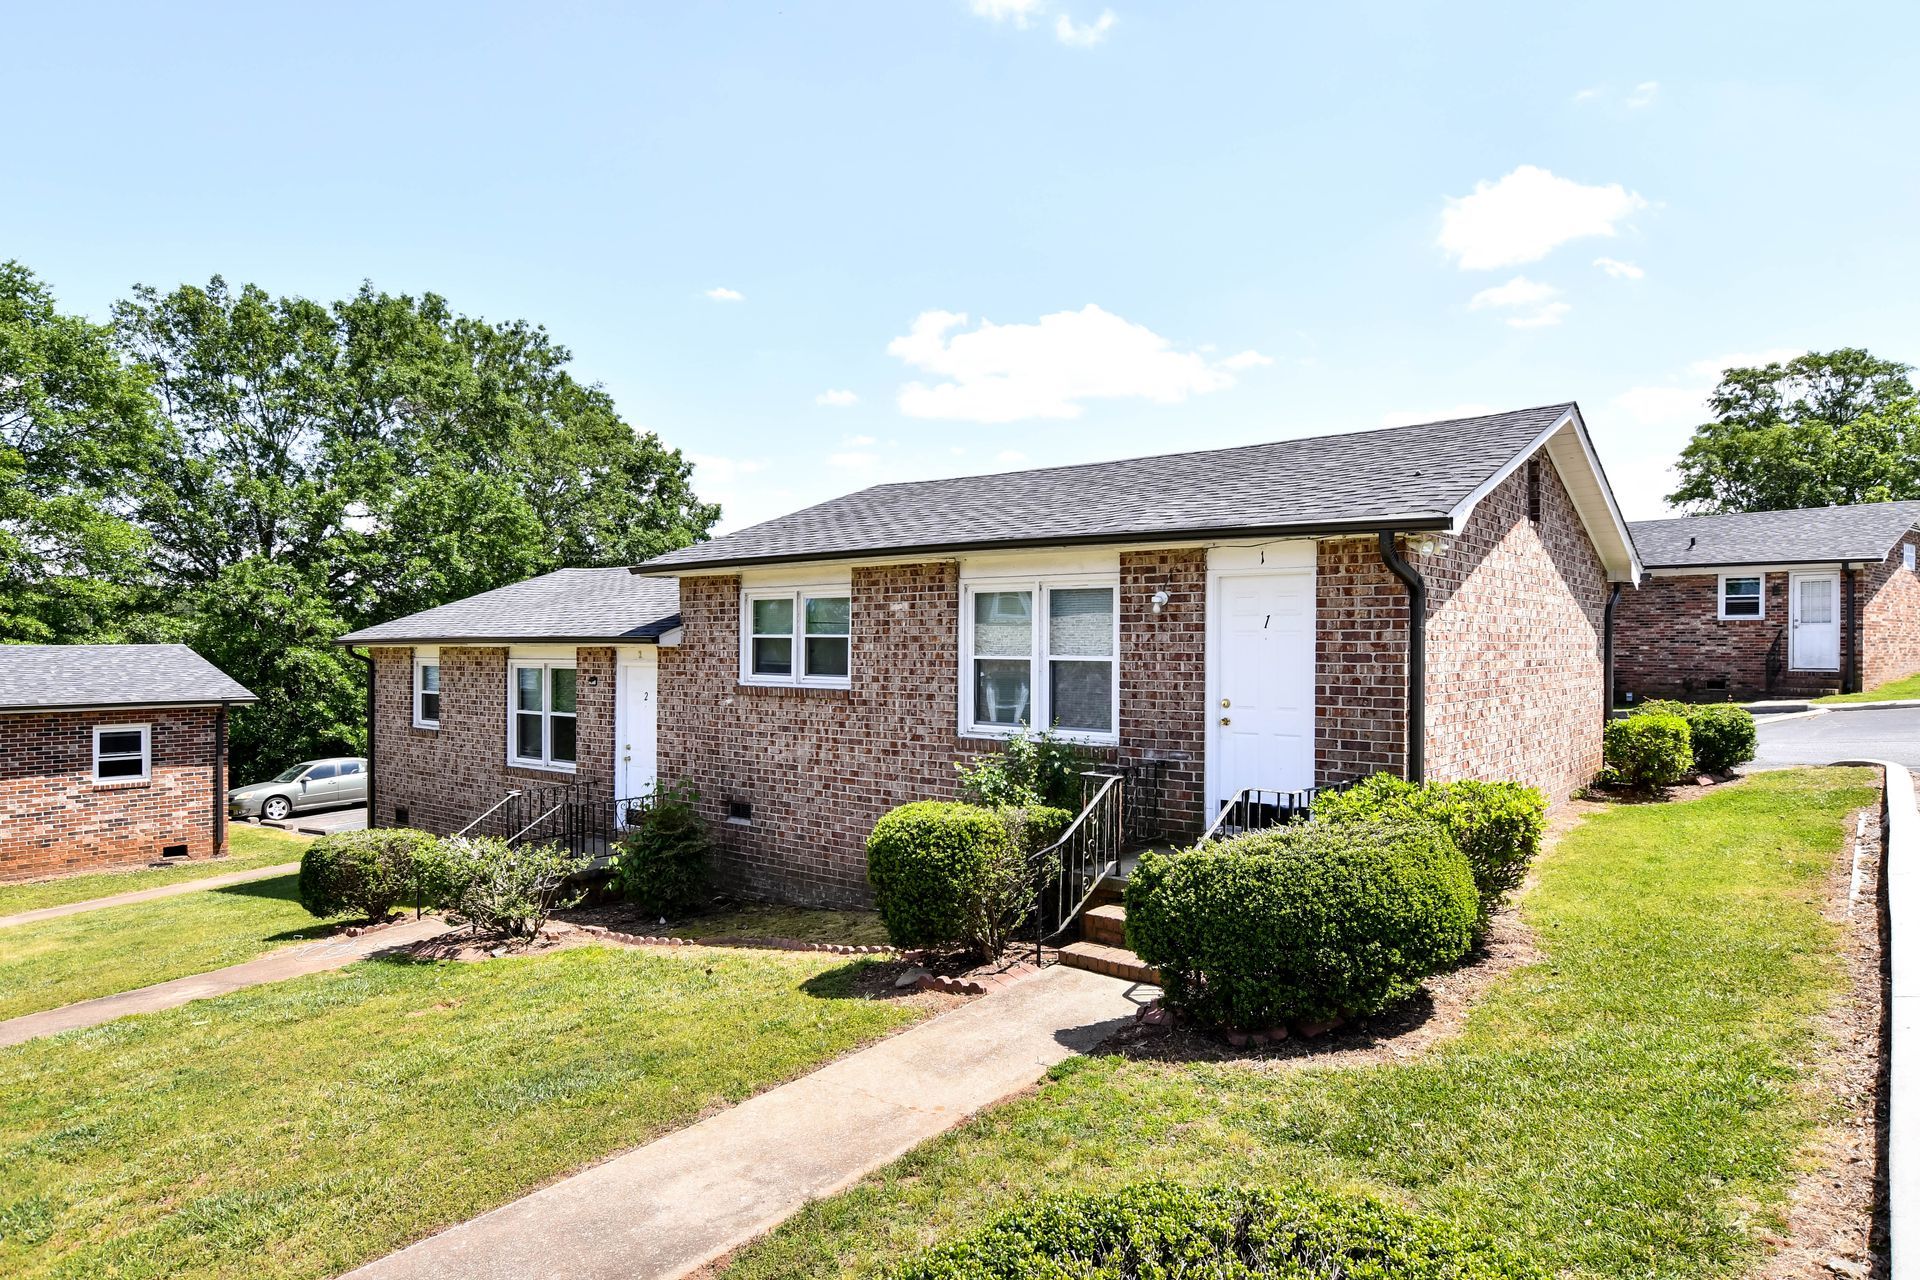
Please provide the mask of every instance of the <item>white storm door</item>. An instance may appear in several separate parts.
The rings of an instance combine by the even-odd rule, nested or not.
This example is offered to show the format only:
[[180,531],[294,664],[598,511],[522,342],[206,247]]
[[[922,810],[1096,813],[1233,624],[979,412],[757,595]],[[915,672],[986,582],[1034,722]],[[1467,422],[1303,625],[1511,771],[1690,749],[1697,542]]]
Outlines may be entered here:
[[622,800],[644,796],[653,789],[657,774],[657,661],[650,655],[640,659],[622,659],[617,668],[615,766],[617,798]]
[[1213,812],[1244,788],[1291,790],[1312,786],[1314,775],[1314,583],[1311,571],[1221,574],[1214,579],[1212,613],[1218,666],[1209,709],[1212,766],[1208,771]]
[[1798,573],[1790,576],[1790,667],[1797,670],[1835,671],[1840,665],[1839,575],[1834,573]]

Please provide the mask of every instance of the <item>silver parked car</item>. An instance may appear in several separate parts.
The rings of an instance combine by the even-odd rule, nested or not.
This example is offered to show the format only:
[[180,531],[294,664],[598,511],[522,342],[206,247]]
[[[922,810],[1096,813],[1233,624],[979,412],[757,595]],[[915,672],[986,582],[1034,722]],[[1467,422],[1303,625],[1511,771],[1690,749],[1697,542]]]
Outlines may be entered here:
[[233,789],[227,794],[229,814],[234,817],[259,816],[273,821],[283,820],[295,811],[334,807],[367,802],[367,761],[363,758],[332,758],[296,764],[269,781]]

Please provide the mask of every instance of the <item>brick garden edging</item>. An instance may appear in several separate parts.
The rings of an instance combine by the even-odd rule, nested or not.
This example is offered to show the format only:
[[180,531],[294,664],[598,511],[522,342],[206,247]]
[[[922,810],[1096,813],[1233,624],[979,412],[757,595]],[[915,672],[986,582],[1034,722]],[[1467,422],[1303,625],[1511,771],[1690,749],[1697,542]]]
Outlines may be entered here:
[[705,938],[691,938],[668,935],[642,935],[593,924],[581,924],[574,927],[588,934],[606,937],[630,945],[674,947],[679,946],[700,946],[828,953],[850,955],[878,955],[898,958],[901,953],[889,946],[822,943],[785,938],[724,935]]

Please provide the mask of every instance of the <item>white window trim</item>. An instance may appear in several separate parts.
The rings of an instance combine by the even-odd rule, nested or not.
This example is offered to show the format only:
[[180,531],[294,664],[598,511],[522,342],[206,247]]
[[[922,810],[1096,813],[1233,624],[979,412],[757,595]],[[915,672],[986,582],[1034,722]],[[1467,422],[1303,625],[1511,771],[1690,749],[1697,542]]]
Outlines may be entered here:
[[[1767,586],[1765,573],[1723,573],[1718,575],[1717,592],[1717,612],[1719,620],[1734,621],[1761,621],[1766,617]],[[1727,595],[1727,583],[1731,580],[1758,580],[1761,588],[1758,595],[1759,611],[1754,614],[1729,614],[1726,609]]]
[[[1050,687],[1047,664],[1052,660],[1047,643],[1048,592],[1055,589],[1100,588],[1112,589],[1114,606],[1111,658],[1086,661],[1110,661],[1112,669],[1111,705],[1115,722],[1114,731],[1102,734],[1083,730],[1060,730],[1056,739],[1088,746],[1115,746],[1119,744],[1120,688],[1120,581],[1117,573],[1009,579],[986,579],[963,583],[960,615],[959,730],[962,737],[1007,739],[1028,732],[1044,732],[1051,727]],[[1024,727],[978,723],[975,717],[975,700],[973,635],[974,599],[979,593],[1033,592],[1030,689],[1035,723]]]
[[[440,659],[437,653],[416,653],[413,662],[412,693],[412,725],[417,728],[436,730],[440,729],[440,720],[436,718],[429,720],[422,714],[423,690],[423,670],[427,665],[443,671]],[[444,689],[435,691],[444,697]]]
[[1902,549],[1903,567],[1909,571],[1916,571],[1920,566],[1917,562],[1916,546],[1912,543],[1904,543]]
[[[577,773],[577,763],[551,760],[552,710],[552,670],[556,668],[571,669],[576,672],[576,710],[573,714],[576,728],[576,755],[578,751],[578,700],[579,690],[577,657],[564,658],[509,658],[506,685],[506,760],[509,766],[559,773]],[[517,675],[520,669],[537,669],[542,671],[542,759],[521,758],[516,753]]]
[[[151,728],[148,723],[128,724],[96,725],[93,729],[93,749],[92,782],[103,785],[124,785],[151,782]],[[141,745],[140,751],[141,771],[138,776],[103,777],[100,772],[102,735],[117,732],[139,732]],[[132,758],[128,755],[116,753],[112,758],[119,759]]]
[[[751,588],[742,590],[740,606],[739,682],[744,685],[764,687],[850,689],[853,651],[852,593],[850,587],[843,585],[817,585],[795,588]],[[848,676],[813,676],[805,673],[805,606],[809,599],[846,599],[849,603],[848,660]],[[755,673],[752,664],[752,642],[754,638],[752,612],[754,601],[770,599],[788,600],[793,604],[792,672],[785,676]]]

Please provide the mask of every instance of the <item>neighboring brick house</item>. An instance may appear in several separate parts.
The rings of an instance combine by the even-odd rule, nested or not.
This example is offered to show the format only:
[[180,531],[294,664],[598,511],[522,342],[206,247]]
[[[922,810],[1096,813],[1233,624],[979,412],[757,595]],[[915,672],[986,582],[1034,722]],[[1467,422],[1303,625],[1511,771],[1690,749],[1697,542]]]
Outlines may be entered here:
[[[879,814],[902,801],[955,794],[955,762],[991,749],[1023,723],[1048,724],[1118,762],[1153,767],[1172,830],[1190,836],[1242,788],[1296,789],[1380,770],[1437,778],[1518,778],[1562,799],[1599,770],[1609,585],[1635,582],[1640,567],[1575,405],[1566,404],[1487,417],[1162,457],[873,488],[660,557],[634,572],[679,575],[679,645],[659,651],[659,776],[692,780],[720,837],[726,882],[747,893],[811,902],[857,903],[867,896],[863,842]],[[1423,595],[1418,628],[1410,627],[1409,593]]]
[[1616,696],[1622,701],[1668,696],[1702,699],[1798,697],[1871,688],[1920,670],[1920,578],[1914,561],[1920,542],[1920,502],[1890,502],[1794,510],[1679,518],[1635,523],[1630,527],[1647,573],[1637,590],[1625,593],[1617,609]]
[[512,811],[522,813],[559,786],[587,790],[608,801],[643,796],[655,785],[654,713],[658,652],[678,639],[677,585],[671,578],[638,578],[624,568],[566,569],[347,634],[340,643],[365,647],[371,670],[369,822],[373,825],[412,825],[442,833],[457,831],[517,789],[525,800]]
[[213,858],[226,853],[226,728],[228,707],[255,701],[254,695],[184,645],[0,645],[0,882],[183,858]]

